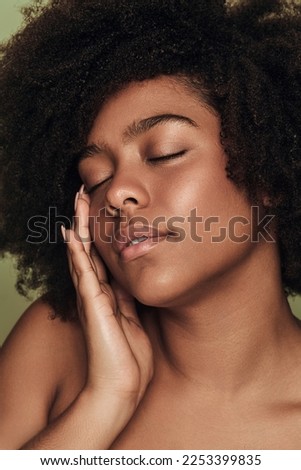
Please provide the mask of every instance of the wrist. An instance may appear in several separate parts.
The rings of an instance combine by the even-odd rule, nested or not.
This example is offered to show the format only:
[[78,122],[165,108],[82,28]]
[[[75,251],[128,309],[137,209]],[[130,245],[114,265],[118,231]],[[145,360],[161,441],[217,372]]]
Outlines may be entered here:
[[109,393],[106,391],[97,391],[86,388],[80,393],[77,399],[78,404],[84,411],[86,418],[94,428],[98,428],[100,433],[106,433],[107,437],[113,441],[126,425],[134,413],[137,406],[133,398],[115,393]]

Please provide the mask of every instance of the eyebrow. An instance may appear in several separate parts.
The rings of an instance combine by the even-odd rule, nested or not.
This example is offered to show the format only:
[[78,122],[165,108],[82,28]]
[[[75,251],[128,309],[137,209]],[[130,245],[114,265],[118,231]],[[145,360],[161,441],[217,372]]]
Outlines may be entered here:
[[154,127],[163,124],[170,122],[175,122],[189,125],[197,128],[197,124],[191,119],[185,116],[173,114],[160,114],[162,115],[157,115],[147,118],[143,119],[138,122],[135,121],[126,128],[123,134],[123,140],[127,141],[131,140],[148,131]]
[[[124,143],[131,141],[140,135],[147,132],[151,129],[155,127],[169,122],[173,122],[177,123],[184,124],[194,127],[198,127],[195,121],[186,116],[179,115],[175,114],[160,114],[143,119],[137,122],[135,121],[128,126],[124,131],[122,135]],[[104,152],[108,152],[108,145],[104,142],[99,142],[98,144],[94,143],[91,144],[82,148],[79,153],[79,158],[78,162],[88,157],[94,156]]]

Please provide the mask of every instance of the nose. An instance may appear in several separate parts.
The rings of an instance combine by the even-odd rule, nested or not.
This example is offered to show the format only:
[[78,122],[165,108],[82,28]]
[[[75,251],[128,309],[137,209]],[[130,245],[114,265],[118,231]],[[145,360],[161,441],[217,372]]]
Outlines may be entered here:
[[142,178],[142,174],[135,174],[128,169],[115,175],[107,191],[105,201],[105,206],[109,214],[113,216],[121,215],[132,216],[135,212],[137,210],[147,206],[150,199],[149,194]]

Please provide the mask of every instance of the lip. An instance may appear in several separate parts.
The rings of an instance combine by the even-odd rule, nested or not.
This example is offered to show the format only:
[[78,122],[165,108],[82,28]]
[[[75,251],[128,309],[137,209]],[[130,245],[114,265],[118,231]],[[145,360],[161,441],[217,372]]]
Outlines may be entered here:
[[[167,238],[169,232],[163,230],[159,230],[154,227],[144,225],[140,226],[128,225],[125,229],[119,230],[115,233],[114,242],[114,246],[115,250],[119,255],[122,261],[128,261],[136,258],[142,256],[147,253]],[[147,237],[146,240],[134,245],[130,244],[132,240],[141,237]]]

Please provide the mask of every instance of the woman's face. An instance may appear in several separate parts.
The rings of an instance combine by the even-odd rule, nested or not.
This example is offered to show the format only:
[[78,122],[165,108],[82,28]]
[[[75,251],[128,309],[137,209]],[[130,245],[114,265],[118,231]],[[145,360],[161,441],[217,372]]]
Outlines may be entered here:
[[[227,178],[225,170],[227,159],[220,142],[220,123],[218,115],[185,86],[174,78],[160,77],[148,81],[133,83],[107,101],[99,112],[88,138],[87,158],[83,158],[79,165],[80,175],[91,197],[90,224],[96,248],[115,279],[119,282],[141,302],[147,305],[166,307],[184,304],[197,299],[199,295],[215,286],[217,282],[238,270],[259,245],[251,241],[251,207],[245,195]],[[136,243],[130,244],[137,237]]]

